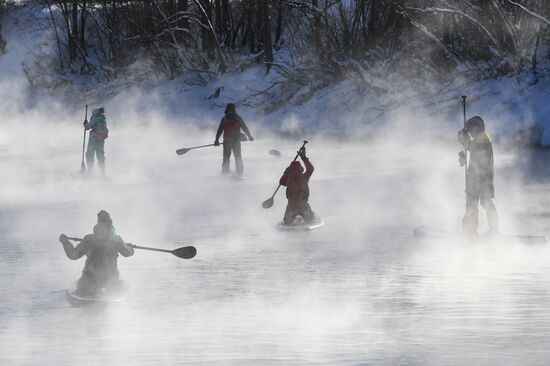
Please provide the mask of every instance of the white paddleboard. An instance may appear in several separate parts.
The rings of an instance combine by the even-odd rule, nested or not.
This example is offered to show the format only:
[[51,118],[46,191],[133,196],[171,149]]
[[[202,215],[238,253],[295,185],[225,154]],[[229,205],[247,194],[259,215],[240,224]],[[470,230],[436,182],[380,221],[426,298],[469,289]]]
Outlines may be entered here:
[[71,175],[76,178],[79,178],[84,180],[103,181],[111,181],[114,179],[108,176],[89,174],[83,174],[79,171],[77,172],[72,172]]
[[277,225],[277,229],[285,231],[310,231],[324,226],[324,222],[321,220],[317,214],[315,214],[315,220],[310,222],[306,222],[303,218],[299,216],[295,220],[292,224],[285,224],[283,220]]
[[128,288],[123,282],[119,289],[109,291],[106,289],[102,289],[93,293],[83,293],[77,289],[78,280],[70,288],[66,290],[66,298],[69,303],[74,306],[85,306],[95,304],[104,305],[118,303],[124,301],[128,292]]

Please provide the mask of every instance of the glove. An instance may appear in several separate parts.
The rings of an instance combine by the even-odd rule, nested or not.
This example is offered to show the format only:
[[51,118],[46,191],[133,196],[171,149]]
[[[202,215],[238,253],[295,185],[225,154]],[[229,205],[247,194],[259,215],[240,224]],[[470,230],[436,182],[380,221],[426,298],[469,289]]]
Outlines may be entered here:
[[219,140],[215,140],[214,145],[215,146],[219,146],[220,145]]
[[458,136],[457,140],[459,144],[464,145],[465,145],[470,142],[470,139],[468,131],[465,129],[463,129],[458,132]]
[[61,234],[59,238],[59,240],[61,243],[65,243],[69,242],[68,238],[65,234]]
[[306,160],[307,158],[306,154],[306,150],[305,145],[298,153],[302,160]]
[[460,167],[462,167],[466,165],[467,160],[465,152],[462,151],[458,153],[459,157],[458,162],[459,160]]
[[254,141],[254,137],[250,136],[248,137],[249,141],[252,141],[250,142]]
[[85,125],[89,122],[87,120],[84,120],[83,125]]

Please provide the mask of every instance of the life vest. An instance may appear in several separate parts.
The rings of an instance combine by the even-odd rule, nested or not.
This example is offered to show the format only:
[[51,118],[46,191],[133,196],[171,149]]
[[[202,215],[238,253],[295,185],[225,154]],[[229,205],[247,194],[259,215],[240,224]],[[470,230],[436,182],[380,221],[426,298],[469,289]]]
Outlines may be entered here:
[[224,116],[224,122],[223,126],[224,130],[224,141],[234,141],[240,139],[241,119],[237,114],[232,114]]

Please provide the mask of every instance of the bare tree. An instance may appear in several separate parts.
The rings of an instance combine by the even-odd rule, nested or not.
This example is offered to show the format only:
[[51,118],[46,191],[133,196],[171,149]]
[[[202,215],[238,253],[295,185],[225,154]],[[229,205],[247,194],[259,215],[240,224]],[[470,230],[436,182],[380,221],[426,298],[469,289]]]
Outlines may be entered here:
[[0,0],[0,55],[5,54],[6,52],[6,42],[2,35],[2,22],[6,8],[6,1],[4,0]]
[[[232,63],[241,62],[237,54],[249,54],[254,62],[266,64],[268,71],[274,66],[281,75],[300,85],[324,84],[349,72],[375,70],[378,65],[409,73],[416,78],[419,70],[448,75],[458,71],[477,77],[490,77],[515,74],[530,70],[534,75],[549,55],[543,53],[550,41],[549,27],[550,7],[539,0],[465,0],[461,1],[443,0],[171,0],[120,1],[116,0],[46,0],[51,13],[51,23],[58,46],[60,71],[67,72],[97,74],[112,78],[136,61],[146,56],[154,69],[170,78],[189,72],[197,74],[204,82],[229,68]],[[277,57],[282,47],[284,57]]]

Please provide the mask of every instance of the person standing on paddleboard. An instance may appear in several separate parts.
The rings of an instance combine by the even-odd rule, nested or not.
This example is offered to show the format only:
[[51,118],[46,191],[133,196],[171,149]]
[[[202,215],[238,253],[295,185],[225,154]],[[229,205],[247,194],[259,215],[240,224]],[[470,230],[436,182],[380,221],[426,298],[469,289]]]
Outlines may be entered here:
[[92,110],[92,115],[89,122],[85,119],[84,124],[85,130],[91,130],[88,142],[88,145],[86,153],[87,167],[87,174],[92,174],[94,163],[94,155],[97,156],[98,164],[102,175],[105,176],[105,157],[104,148],[105,140],[108,136],[107,122],[104,114],[105,112],[103,107]]
[[125,243],[119,235],[117,235],[111,218],[108,212],[103,210],[98,213],[98,221],[93,230],[93,234],[86,235],[79,244],[74,247],[65,234],[60,235],[59,240],[62,244],[68,258],[72,260],[77,260],[86,255],[87,257],[82,275],[78,282],[77,288],[80,292],[89,294],[108,288],[112,289],[121,286],[122,282],[119,278],[119,274],[117,266],[117,259],[119,254],[125,257],[133,256],[134,250],[130,245]]
[[241,153],[241,129],[244,131],[249,141],[255,141],[243,119],[237,114],[235,104],[229,103],[226,107],[224,116],[221,120],[219,127],[216,134],[214,145],[219,147],[219,139],[223,133],[223,151],[222,174],[223,175],[229,174],[230,159],[232,151],[235,158],[236,171],[237,175],[242,176],[244,169]]
[[[472,236],[477,235],[478,223],[478,207],[479,203],[485,209],[489,228],[489,233],[493,235],[499,235],[499,221],[497,211],[493,201],[495,196],[494,189],[494,165],[493,146],[489,135],[485,130],[484,120],[480,116],[475,116],[466,121],[466,128],[459,132],[458,142],[464,146],[465,150],[470,151],[470,159],[466,175],[466,210],[462,224],[462,231],[466,234]],[[459,160],[461,167],[466,163],[466,157],[464,152],[459,152]]]
[[308,202],[309,198],[309,180],[314,171],[314,167],[306,155],[305,145],[298,153],[306,168],[304,173],[304,169],[299,161],[293,161],[286,169],[279,182],[281,186],[286,186],[286,196],[288,201],[283,220],[285,225],[291,225],[297,216],[302,216],[306,222],[311,222],[315,220],[315,215]]

